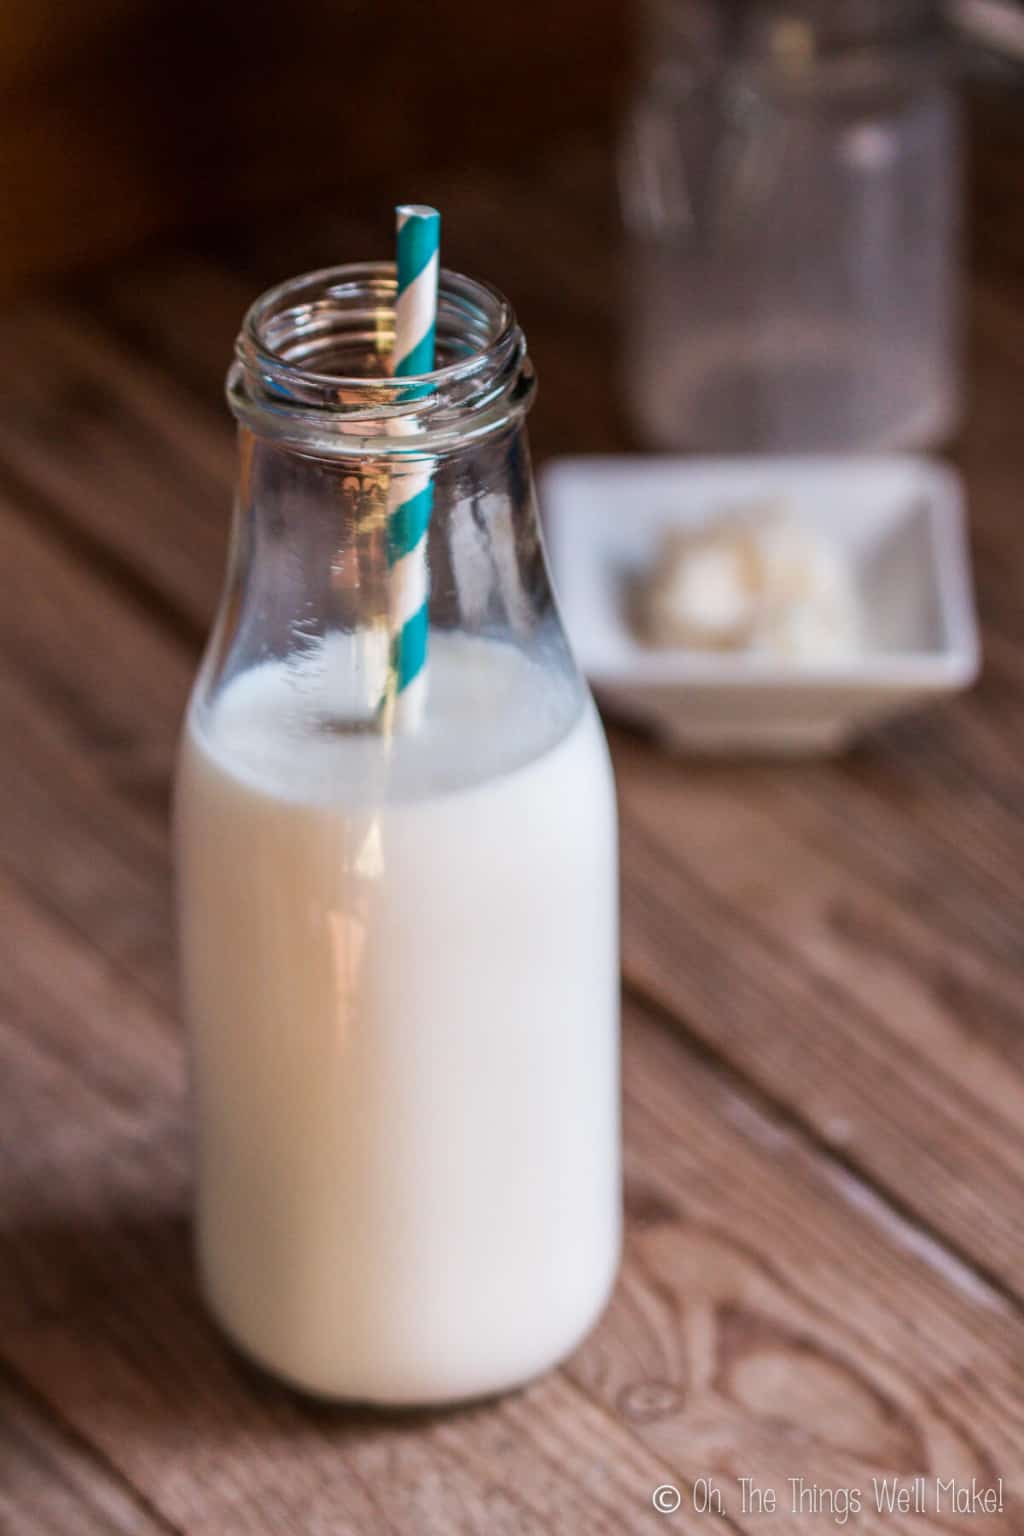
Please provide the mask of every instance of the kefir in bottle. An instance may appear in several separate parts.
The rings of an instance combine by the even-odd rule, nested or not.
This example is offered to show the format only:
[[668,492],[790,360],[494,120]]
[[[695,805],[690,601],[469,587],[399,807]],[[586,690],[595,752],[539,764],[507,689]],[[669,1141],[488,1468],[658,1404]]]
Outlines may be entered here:
[[[183,999],[192,1052],[197,1144],[197,1242],[203,1289],[217,1320],[245,1353],[289,1382],[317,1394],[395,1404],[439,1403],[514,1387],[565,1357],[601,1313],[615,1275],[620,1239],[618,916],[614,788],[602,726],[564,638],[550,591],[534,502],[524,420],[533,386],[524,340],[507,301],[487,286],[443,272],[437,318],[438,370],[415,381],[387,377],[394,308],[394,269],[385,264],[343,267],[290,281],[260,298],[246,318],[229,378],[229,400],[240,424],[240,481],[225,598],[187,711],[177,783],[176,826]],[[393,643],[387,509],[425,480],[430,482],[428,652],[416,720],[389,706]]]

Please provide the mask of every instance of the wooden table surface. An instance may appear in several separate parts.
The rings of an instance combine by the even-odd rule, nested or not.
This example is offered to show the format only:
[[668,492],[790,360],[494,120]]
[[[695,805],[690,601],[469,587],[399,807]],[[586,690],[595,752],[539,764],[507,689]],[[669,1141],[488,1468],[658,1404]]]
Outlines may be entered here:
[[[386,1415],[313,1406],[249,1372],[222,1344],[198,1302],[190,1261],[188,1141],[182,1043],[175,999],[167,810],[177,725],[221,582],[235,456],[220,384],[242,306],[265,281],[325,260],[381,251],[388,235],[381,210],[159,249],[11,305],[0,317],[0,499],[4,600],[0,607],[0,1115],[0,1530],[13,1536],[472,1533],[837,1530],[828,1512],[794,1518],[788,1478],[865,1495],[847,1530],[914,1533],[954,1527],[933,1513],[935,1479],[1004,1483],[1004,1511],[953,1522],[978,1536],[1024,1529],[1024,1022],[1021,1007],[1024,769],[1024,423],[1022,417],[1024,231],[1005,216],[1012,182],[980,182],[971,319],[971,411],[958,455],[968,483],[985,648],[984,681],[958,703],[880,730],[843,762],[778,766],[686,766],[613,728],[622,838],[627,1259],[604,1322],[565,1367],[519,1395],[453,1413]],[[458,177],[422,189],[449,209],[447,259],[511,289],[529,334],[543,385],[532,428],[537,454],[622,447],[615,397],[611,238],[604,169],[583,151],[494,190]],[[929,1514],[874,1514],[872,1476],[927,1477]],[[777,1517],[742,1511],[739,1477],[777,1489]],[[684,1504],[671,1518],[653,1510],[652,1490],[676,1484]],[[696,1511],[712,1479],[724,1495],[724,1520]]]

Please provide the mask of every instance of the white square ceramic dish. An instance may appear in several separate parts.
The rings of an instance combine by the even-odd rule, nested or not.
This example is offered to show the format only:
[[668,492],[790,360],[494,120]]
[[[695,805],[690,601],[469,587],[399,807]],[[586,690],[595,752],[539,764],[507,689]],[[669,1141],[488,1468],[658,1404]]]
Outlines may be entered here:
[[[604,701],[621,715],[654,726],[672,745],[698,752],[821,753],[840,750],[871,723],[970,686],[979,670],[979,645],[965,532],[962,485],[954,471],[926,460],[912,457],[697,459],[654,457],[567,458],[545,466],[540,483],[549,555],[560,607],[579,662]],[[806,664],[759,655],[652,649],[637,638],[628,620],[628,593],[656,556],[662,533],[669,526],[694,526],[733,507],[774,498],[784,499],[803,522],[826,530],[850,561],[864,619],[864,652],[852,662]]]

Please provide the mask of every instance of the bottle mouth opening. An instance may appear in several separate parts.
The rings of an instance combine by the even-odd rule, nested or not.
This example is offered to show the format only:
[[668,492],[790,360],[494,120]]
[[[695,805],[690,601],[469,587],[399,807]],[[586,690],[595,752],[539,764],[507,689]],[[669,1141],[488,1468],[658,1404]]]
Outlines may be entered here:
[[395,436],[401,436],[403,451],[442,451],[432,440],[492,430],[511,413],[526,409],[533,389],[524,337],[509,302],[492,286],[445,269],[440,272],[435,337],[437,365],[431,372],[398,378],[392,375],[397,284],[394,263],[357,263],[325,269],[287,280],[259,296],[245,316],[227,382],[228,401],[237,418],[261,434],[301,442],[334,443],[334,452],[396,452]]

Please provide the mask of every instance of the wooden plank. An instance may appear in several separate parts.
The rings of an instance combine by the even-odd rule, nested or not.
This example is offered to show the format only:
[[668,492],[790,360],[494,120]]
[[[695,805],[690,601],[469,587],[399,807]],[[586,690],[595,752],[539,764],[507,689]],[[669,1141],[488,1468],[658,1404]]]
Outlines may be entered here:
[[[0,973],[0,1067],[11,1102],[10,1147],[0,1168],[0,1199],[6,1219],[0,1282],[0,1355],[167,1520],[196,1536],[306,1529],[464,1532],[664,1529],[648,1504],[653,1486],[714,1477],[725,1489],[734,1528],[755,1533],[763,1520],[741,1516],[735,1479],[748,1474],[788,1495],[786,1478],[797,1473],[822,1486],[869,1486],[873,1475],[1006,1479],[1011,1502],[1024,1490],[1024,1323],[1020,1311],[906,1223],[846,1171],[744,1096],[634,1006],[626,1033],[627,1263],[608,1317],[567,1368],[517,1396],[452,1415],[369,1415],[308,1405],[240,1365],[215,1336],[194,1295],[185,1229],[188,1188],[183,1075],[178,1042],[150,997],[112,970],[93,946],[36,908],[17,887],[0,881],[0,914],[13,962]],[[949,1528],[941,1520],[918,1516],[860,1527],[909,1533]],[[996,1536],[1015,1529],[1013,1504],[985,1525]],[[697,1533],[705,1518],[691,1514],[677,1528]],[[770,1528],[796,1532],[807,1524],[787,1517]]]
[[[920,866],[921,896],[915,903],[887,885],[884,856],[866,874],[842,853],[840,828],[814,839],[820,799],[798,797],[771,772],[756,777],[734,771],[687,774],[634,743],[618,741],[615,757],[621,807],[624,896],[624,968],[629,978],[777,1101],[791,1107],[846,1158],[897,1195],[902,1204],[1019,1292],[1019,1234],[1014,1214],[1024,1200],[1024,1088],[1018,976],[1009,954],[988,952],[964,929],[970,908],[928,900],[926,871],[936,854],[922,835],[889,843],[905,880]],[[979,924],[990,910],[997,937],[1005,909],[990,895],[977,905]],[[1008,909],[1005,948],[1018,942]],[[958,870],[954,854],[947,863],[948,879]]]
[[208,625],[222,579],[235,464],[232,436],[226,415],[208,418],[162,373],[111,346],[107,337],[60,306],[39,303],[7,311],[0,326],[0,362],[18,381],[17,389],[6,392],[0,419],[0,454],[8,471],[25,482],[39,503],[45,497],[53,521],[72,526],[95,545],[114,551],[146,580],[166,593],[184,621],[199,630]]
[[0,1371],[0,1536],[172,1536],[177,1529],[151,1512],[120,1478],[114,1477],[93,1455],[64,1432],[55,1419],[28,1398],[15,1379]]
[[0,647],[5,663],[0,673],[0,788],[5,810],[0,866],[15,874],[68,921],[86,929],[101,910],[109,955],[147,983],[167,988],[172,962],[172,926],[167,881],[169,792],[176,732],[196,659],[146,621],[142,612],[110,586],[85,578],[74,557],[0,504],[0,541],[8,574],[0,617]]
[[[847,1169],[823,1156],[800,1132],[751,1107],[713,1070],[675,1050],[666,1032],[634,1014],[626,1056],[627,1148],[636,1201],[651,1214],[634,1241],[633,1258],[604,1329],[616,1337],[616,1348],[602,1353],[600,1335],[586,1348],[573,1374],[620,1403],[625,1382],[641,1379],[634,1418],[649,1446],[665,1454],[685,1444],[687,1472],[703,1464],[720,1475],[752,1475],[787,1495],[782,1468],[825,1486],[868,1486],[874,1469],[961,1467],[1019,1467],[1024,1421],[1020,1310],[895,1213]],[[683,1236],[673,1234],[668,1212],[679,1211]],[[630,1368],[622,1373],[623,1335],[629,1338]],[[920,1516],[910,1516],[904,1528],[920,1529]],[[867,1525],[898,1530],[885,1518]]]
[[[224,428],[228,422],[224,382],[244,313],[258,292],[256,282],[203,252],[186,245],[161,249],[147,260],[132,263],[130,282],[122,270],[102,270],[76,283],[72,320],[86,314],[109,348],[111,342],[121,347],[128,356],[141,359],[164,379],[185,388],[192,397],[192,406],[209,413]],[[266,263],[267,282],[280,280],[286,274]],[[371,239],[370,227],[365,228],[365,238]]]

